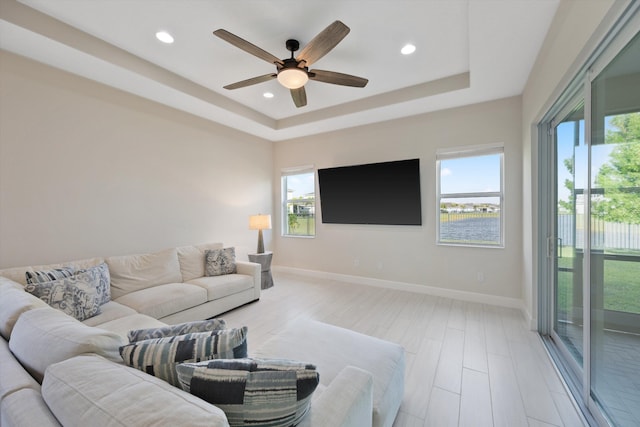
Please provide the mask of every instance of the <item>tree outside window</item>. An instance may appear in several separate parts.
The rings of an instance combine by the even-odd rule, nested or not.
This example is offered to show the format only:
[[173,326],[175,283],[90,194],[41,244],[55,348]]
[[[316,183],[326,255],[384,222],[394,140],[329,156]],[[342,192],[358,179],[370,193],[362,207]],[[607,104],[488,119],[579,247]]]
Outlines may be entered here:
[[283,217],[282,219],[284,236],[299,236],[308,237],[315,236],[315,171],[312,169],[305,169],[292,172],[283,172],[282,179],[282,198],[283,202],[282,207]]

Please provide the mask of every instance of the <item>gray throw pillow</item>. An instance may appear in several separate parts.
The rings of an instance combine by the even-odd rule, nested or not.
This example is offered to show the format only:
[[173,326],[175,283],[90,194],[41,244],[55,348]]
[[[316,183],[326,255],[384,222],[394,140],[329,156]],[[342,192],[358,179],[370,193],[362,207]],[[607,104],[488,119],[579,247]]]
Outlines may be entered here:
[[98,286],[98,279],[94,274],[84,272],[76,274],[71,277],[67,277],[47,282],[26,284],[25,290],[41,299],[49,305],[81,321],[94,316],[100,313],[100,297],[97,292]]
[[179,387],[175,366],[183,362],[195,362],[220,358],[229,359],[247,357],[247,345],[246,341],[247,327],[236,329],[228,329],[210,332],[188,334],[184,335],[140,341],[120,347],[120,354],[125,364],[162,379],[175,386]]
[[277,427],[287,427],[297,425],[308,412],[312,395],[319,383],[319,375],[314,365],[290,360],[266,359],[238,359],[234,360],[214,360],[197,363],[183,363],[176,367],[180,384],[183,389],[223,410],[231,427],[254,425]]
[[133,330],[129,331],[128,335],[129,343],[132,343],[145,340],[183,335],[191,333],[209,332],[226,329],[226,322],[222,319],[209,319],[209,320],[189,322],[156,328]]
[[208,250],[205,251],[205,272],[206,276],[216,276],[236,273],[237,269],[235,257],[235,250],[234,246],[229,248]]

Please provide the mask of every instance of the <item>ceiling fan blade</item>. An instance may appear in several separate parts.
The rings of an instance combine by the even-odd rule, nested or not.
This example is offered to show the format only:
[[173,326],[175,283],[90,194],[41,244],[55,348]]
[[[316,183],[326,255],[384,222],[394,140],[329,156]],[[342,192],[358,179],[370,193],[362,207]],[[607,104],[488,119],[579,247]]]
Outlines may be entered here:
[[299,108],[307,105],[307,101],[306,92],[304,86],[301,87],[297,89],[291,89],[290,92],[295,105]]
[[237,36],[223,29],[219,29],[213,32],[213,34],[220,38],[237,47],[253,55],[270,63],[283,65],[283,61],[268,52]]
[[230,90],[236,89],[256,84],[261,83],[275,78],[278,76],[274,73],[270,73],[272,74],[268,74],[251,78],[231,84],[224,86],[223,88]]
[[307,67],[314,63],[334,48],[350,31],[349,27],[338,20],[331,24],[321,32],[304,47],[296,58],[297,61],[304,61],[306,67]]
[[309,70],[309,78],[316,81],[339,85],[357,87],[364,87],[368,84],[368,79],[351,75],[331,71],[317,70]]

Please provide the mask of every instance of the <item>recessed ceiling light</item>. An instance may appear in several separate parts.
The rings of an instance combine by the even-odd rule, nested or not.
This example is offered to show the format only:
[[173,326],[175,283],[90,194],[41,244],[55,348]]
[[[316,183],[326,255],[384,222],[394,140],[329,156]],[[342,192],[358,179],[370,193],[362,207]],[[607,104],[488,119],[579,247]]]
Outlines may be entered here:
[[263,93],[263,96],[268,99],[273,98],[274,96],[274,94],[270,92],[267,92]]
[[172,35],[165,31],[160,31],[156,33],[156,38],[160,41],[164,43],[170,44],[174,42],[174,39]]
[[416,46],[412,44],[407,44],[401,49],[401,53],[404,55],[409,55],[415,52],[416,48]]

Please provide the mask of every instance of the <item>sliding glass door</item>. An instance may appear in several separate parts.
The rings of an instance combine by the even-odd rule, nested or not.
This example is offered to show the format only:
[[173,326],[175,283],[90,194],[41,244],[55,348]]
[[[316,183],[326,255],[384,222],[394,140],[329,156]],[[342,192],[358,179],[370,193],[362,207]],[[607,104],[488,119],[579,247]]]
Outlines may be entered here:
[[541,332],[547,336],[553,354],[577,400],[597,425],[640,426],[640,51],[639,12],[628,21],[636,24],[635,31],[627,26],[623,43],[614,39],[609,48],[602,50],[554,109],[554,114],[541,124],[540,129],[544,132],[540,174],[550,174],[541,180],[547,191],[541,193],[540,205],[548,211],[541,227],[541,242],[545,249],[541,287],[541,310],[548,322],[541,325]]
[[583,339],[584,330],[583,293],[584,223],[585,219],[584,184],[586,177],[585,165],[587,156],[584,134],[584,100],[579,97],[568,104],[569,111],[562,114],[560,122],[553,122],[553,135],[555,143],[554,158],[554,222],[555,228],[552,239],[548,244],[552,255],[554,312],[553,317],[553,337],[562,343],[562,350],[574,374],[580,376],[582,371],[584,346]]
[[640,425],[640,33],[591,81],[591,126],[590,163],[591,179],[590,200],[590,233],[591,237],[589,286],[591,319],[590,334],[590,366],[591,398],[615,425]]

